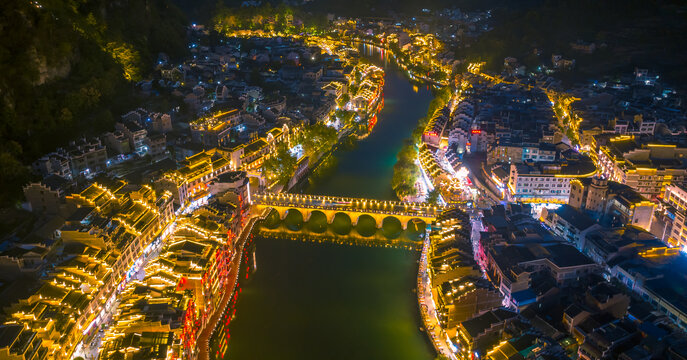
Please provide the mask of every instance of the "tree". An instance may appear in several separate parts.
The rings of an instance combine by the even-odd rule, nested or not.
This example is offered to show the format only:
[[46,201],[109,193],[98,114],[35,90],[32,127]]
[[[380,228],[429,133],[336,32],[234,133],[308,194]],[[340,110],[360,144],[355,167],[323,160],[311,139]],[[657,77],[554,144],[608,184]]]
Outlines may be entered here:
[[397,155],[397,162],[394,166],[394,172],[391,183],[392,187],[399,198],[416,195],[417,191],[415,187],[415,184],[420,175],[420,172],[415,162],[417,155],[417,149],[411,139],[406,139],[405,144],[401,149]]
[[337,141],[337,133],[335,129],[318,122],[317,124],[305,127],[300,135],[300,141],[306,153],[310,155],[330,149]]
[[437,204],[440,194],[439,190],[436,188],[432,190],[427,194],[427,199],[426,199],[428,203],[435,205]]
[[343,93],[340,99],[340,105],[345,106],[350,100],[350,95],[347,93],[344,94]]
[[296,170],[297,160],[289,151],[287,144],[284,142],[276,144],[276,147],[270,156],[263,162],[262,169],[263,174],[269,181],[276,181],[285,185],[290,180]]

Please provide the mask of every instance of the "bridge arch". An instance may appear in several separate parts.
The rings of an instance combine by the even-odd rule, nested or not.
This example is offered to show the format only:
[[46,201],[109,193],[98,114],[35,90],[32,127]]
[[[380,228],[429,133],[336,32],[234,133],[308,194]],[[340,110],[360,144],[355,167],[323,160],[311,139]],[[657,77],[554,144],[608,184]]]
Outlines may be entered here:
[[305,220],[303,214],[299,209],[294,208],[290,208],[283,211],[282,220],[285,226],[290,230],[299,231],[303,228]]
[[363,236],[369,237],[375,234],[378,228],[381,227],[381,220],[379,227],[377,225],[378,221],[372,216],[368,214],[360,214],[352,221],[356,221],[354,225],[358,233]]
[[353,228],[353,224],[351,218],[347,213],[343,212],[332,212],[331,216],[331,220],[329,223],[336,234],[341,235],[347,235]]
[[426,221],[420,218],[410,218],[406,223],[405,230],[419,233],[424,232],[427,225]]
[[382,221],[382,232],[384,236],[390,239],[395,238],[401,235],[401,233],[404,229],[404,223],[395,216],[385,216]]
[[313,210],[309,212],[308,211],[307,228],[311,231],[317,233],[322,233],[326,232],[328,224],[328,216],[323,211],[317,210]]

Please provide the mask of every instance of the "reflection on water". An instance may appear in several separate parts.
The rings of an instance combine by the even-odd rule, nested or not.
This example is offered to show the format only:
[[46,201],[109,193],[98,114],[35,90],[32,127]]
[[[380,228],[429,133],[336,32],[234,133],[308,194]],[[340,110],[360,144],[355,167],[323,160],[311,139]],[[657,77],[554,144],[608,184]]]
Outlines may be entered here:
[[[250,253],[243,265],[257,270],[248,278],[241,274],[242,281],[236,309],[230,308],[214,336],[212,344],[227,344],[217,339],[231,339],[228,347],[217,345],[211,349],[212,358],[238,360],[292,360],[323,359],[428,360],[434,358],[434,352],[424,333],[418,331],[421,324],[414,287],[417,273],[417,252],[404,249],[414,245],[422,228],[422,224],[410,224],[411,231],[402,232],[389,221],[381,230],[377,229],[372,218],[358,220],[358,224],[352,225],[349,217],[337,214],[331,224],[323,224],[320,215],[308,222],[294,213],[283,222],[275,220],[270,226],[263,227],[255,243],[255,257]],[[359,51],[386,68],[384,95],[385,106],[378,115],[378,121],[370,136],[358,141],[350,139],[339,145],[330,157],[324,159],[301,190],[305,193],[396,200],[390,185],[397,153],[411,134],[419,118],[425,115],[432,97],[427,88],[414,86],[389,62],[383,49],[367,45]]]

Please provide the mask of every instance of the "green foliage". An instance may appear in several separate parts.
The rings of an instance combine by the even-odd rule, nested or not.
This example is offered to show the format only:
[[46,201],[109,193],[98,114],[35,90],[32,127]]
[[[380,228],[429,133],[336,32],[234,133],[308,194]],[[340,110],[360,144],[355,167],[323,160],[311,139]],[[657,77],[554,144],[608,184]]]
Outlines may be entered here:
[[297,165],[297,159],[289,153],[288,145],[284,142],[282,142],[277,144],[276,148],[272,155],[263,162],[262,169],[263,175],[267,177],[271,181],[276,181],[282,184],[287,184],[295,172]]
[[[494,29],[481,36],[468,46],[460,50],[469,62],[486,61],[488,70],[501,71],[504,57],[515,56],[530,70],[541,64],[550,65],[551,54],[560,53],[567,57],[576,58],[576,75],[570,75],[576,79],[580,79],[580,75],[601,76],[630,72],[636,66],[652,68],[669,78],[681,77],[673,81],[684,79],[687,73],[684,67],[687,52],[684,43],[684,32],[687,28],[687,24],[684,20],[684,2],[649,0],[624,0],[536,1],[532,0],[520,1],[492,0]],[[578,40],[608,45],[608,49],[599,49],[591,56],[571,50],[570,43]],[[541,52],[540,56],[535,55],[534,48]]]
[[451,97],[451,87],[445,87],[438,90],[436,90],[434,99],[430,102],[427,114],[427,118],[432,118],[436,111],[446,106],[449,101]]
[[415,184],[420,175],[419,169],[415,163],[415,159],[417,158],[417,149],[411,139],[407,139],[404,146],[401,149],[397,155],[397,161],[394,167],[394,171],[391,183],[392,187],[396,194],[400,199],[406,196],[413,196],[417,194],[415,187]]
[[301,131],[297,141],[302,144],[305,152],[308,156],[313,155],[319,152],[323,152],[329,150],[337,141],[337,131],[332,127],[327,126],[321,123],[314,124],[316,125],[307,126]]
[[64,145],[70,140],[83,135],[94,135],[113,126],[113,113],[118,114],[140,104],[132,95],[131,80],[139,80],[145,72],[152,70],[153,61],[161,51],[178,58],[186,53],[185,34],[186,21],[181,13],[166,0],[132,0],[124,2],[113,2],[105,0],[42,0],[38,2],[9,0],[0,4],[0,25],[3,35],[0,39],[0,64],[4,65],[0,77],[0,119],[0,172],[7,175],[0,177],[0,185],[3,189],[0,201],[5,206],[21,198],[21,186],[29,180],[29,173],[25,166],[42,154]]
[[438,203],[439,196],[440,194],[439,190],[435,188],[436,189],[431,190],[427,195],[427,199],[426,199],[428,203],[435,205]]
[[[29,177],[29,172],[27,167],[26,167],[18,160],[16,155],[9,151],[0,151],[0,168],[3,174],[0,178],[0,185],[4,189],[21,189]],[[0,203],[7,204],[17,200],[13,193],[4,190],[0,192]]]
[[222,5],[217,7],[212,21],[214,30],[220,33],[224,33],[236,30],[257,30],[283,32],[289,34],[293,34],[305,31],[312,33],[320,33],[327,30],[328,22],[325,15],[319,14],[307,13],[298,8],[294,8],[281,3],[274,8],[268,1],[264,6],[254,7],[227,8]]
[[138,65],[140,61],[140,54],[129,44],[117,42],[111,42],[106,45],[106,50],[112,57],[122,68],[126,79],[132,81],[137,81],[141,80],[140,68],[139,70]]
[[423,117],[418,120],[417,127],[413,130],[412,135],[412,140],[413,140],[415,144],[419,144],[421,142],[421,138],[425,128],[426,127],[428,122],[428,118],[427,117]]

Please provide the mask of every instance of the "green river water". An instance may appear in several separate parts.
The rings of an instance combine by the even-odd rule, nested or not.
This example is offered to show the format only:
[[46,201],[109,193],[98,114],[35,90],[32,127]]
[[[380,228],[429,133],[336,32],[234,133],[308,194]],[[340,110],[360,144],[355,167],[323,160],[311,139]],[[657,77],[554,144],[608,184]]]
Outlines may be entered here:
[[[211,343],[211,356],[220,359],[242,360],[313,359],[427,360],[434,358],[434,352],[425,334],[419,330],[421,323],[415,292],[411,291],[415,286],[419,254],[408,250],[302,242],[276,238],[261,238],[256,236],[253,242],[256,257],[247,261],[253,269],[249,278],[242,274],[236,304],[229,309],[225,320],[233,317],[228,326],[220,325]],[[335,152],[324,170],[318,172],[304,189],[304,193],[387,199],[395,199],[390,183],[397,153],[414,128],[418,119],[426,113],[432,94],[426,87],[416,88],[393,65],[385,67],[384,109],[379,113],[377,125],[369,136],[351,146],[343,146]],[[369,58],[383,59],[378,51],[365,47]],[[228,346],[220,350],[217,344],[220,337],[229,338]]]

